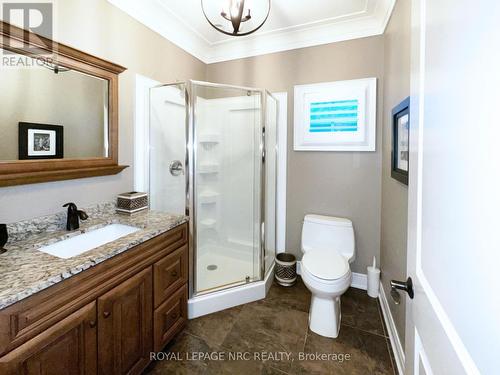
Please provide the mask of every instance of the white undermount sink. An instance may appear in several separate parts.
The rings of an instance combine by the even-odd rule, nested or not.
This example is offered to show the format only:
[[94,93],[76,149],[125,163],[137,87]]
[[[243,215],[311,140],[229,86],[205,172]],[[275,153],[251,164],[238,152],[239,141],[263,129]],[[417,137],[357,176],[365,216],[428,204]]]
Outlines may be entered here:
[[133,233],[139,230],[139,228],[120,224],[113,224],[81,234],[38,249],[39,251],[64,259],[68,259],[94,249],[101,246],[116,240],[122,237]]

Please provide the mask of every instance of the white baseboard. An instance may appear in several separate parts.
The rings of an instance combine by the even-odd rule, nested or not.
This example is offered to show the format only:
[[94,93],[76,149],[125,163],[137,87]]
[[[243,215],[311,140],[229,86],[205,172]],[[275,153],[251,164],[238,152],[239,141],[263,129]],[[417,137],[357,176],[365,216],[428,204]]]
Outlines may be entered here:
[[396,364],[399,375],[403,375],[405,371],[405,355],[404,350],[401,343],[389,306],[382,284],[380,284],[379,298],[381,306],[383,316],[388,332],[390,341],[394,354]]
[[[352,278],[351,287],[364,290],[367,290],[367,276],[366,274],[358,273],[352,273]],[[297,260],[297,274],[301,276],[301,262]]]
[[358,273],[352,273],[352,278],[351,287],[364,290],[367,290],[367,276],[366,274]]
[[297,261],[297,266],[296,270],[298,275],[301,275],[301,261]]

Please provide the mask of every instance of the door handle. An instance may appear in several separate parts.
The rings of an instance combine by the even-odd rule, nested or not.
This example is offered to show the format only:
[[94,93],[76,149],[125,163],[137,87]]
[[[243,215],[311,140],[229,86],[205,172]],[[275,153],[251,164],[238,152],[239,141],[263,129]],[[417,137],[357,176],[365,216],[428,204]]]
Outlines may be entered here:
[[171,162],[169,166],[169,170],[172,176],[178,176],[184,173],[183,166],[180,160],[175,160]]
[[408,277],[407,281],[402,281],[392,280],[390,281],[391,289],[395,291],[396,289],[405,291],[409,295],[410,299],[414,299],[414,292],[412,278]]

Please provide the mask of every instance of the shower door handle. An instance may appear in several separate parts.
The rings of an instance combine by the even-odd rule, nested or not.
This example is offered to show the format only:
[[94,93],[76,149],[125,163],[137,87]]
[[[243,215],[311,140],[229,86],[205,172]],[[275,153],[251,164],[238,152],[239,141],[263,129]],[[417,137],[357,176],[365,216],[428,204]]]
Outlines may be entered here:
[[169,170],[172,176],[178,176],[184,173],[183,165],[182,165],[181,161],[177,160],[175,160],[170,163]]

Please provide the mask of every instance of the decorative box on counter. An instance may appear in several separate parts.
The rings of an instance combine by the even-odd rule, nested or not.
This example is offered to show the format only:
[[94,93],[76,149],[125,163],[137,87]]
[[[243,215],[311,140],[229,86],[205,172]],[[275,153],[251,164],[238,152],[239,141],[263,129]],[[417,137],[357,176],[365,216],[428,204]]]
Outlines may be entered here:
[[139,192],[129,192],[127,193],[119,194],[117,198],[117,206],[116,211],[120,213],[129,214],[129,215],[143,210],[148,209],[148,194]]

